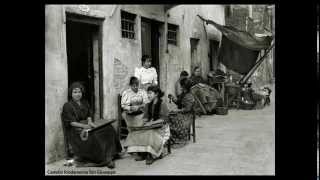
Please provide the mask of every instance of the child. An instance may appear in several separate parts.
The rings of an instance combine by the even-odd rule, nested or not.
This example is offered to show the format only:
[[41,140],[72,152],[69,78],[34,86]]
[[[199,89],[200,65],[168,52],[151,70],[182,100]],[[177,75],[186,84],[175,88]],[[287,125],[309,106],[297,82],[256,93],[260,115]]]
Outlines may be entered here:
[[269,87],[265,87],[262,89],[268,92],[267,96],[266,94],[266,99],[264,105],[264,106],[269,105],[270,105],[271,99],[270,101],[270,96],[272,91]]

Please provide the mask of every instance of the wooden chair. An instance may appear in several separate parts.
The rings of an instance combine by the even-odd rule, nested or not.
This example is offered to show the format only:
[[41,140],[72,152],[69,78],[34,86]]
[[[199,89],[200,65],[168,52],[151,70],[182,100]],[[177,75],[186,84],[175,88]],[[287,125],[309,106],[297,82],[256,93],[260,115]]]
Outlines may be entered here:
[[[126,123],[122,116],[123,108],[122,110],[121,103],[121,97],[122,97],[120,93],[118,96],[118,118],[119,116],[118,123],[118,131],[119,139],[121,140],[123,137],[126,138],[128,134],[128,131]],[[170,137],[169,139],[166,143],[165,145],[167,148],[168,154],[171,154],[171,142]]]
[[121,103],[121,96],[119,93],[118,98],[118,135],[120,140],[127,137],[128,133],[128,131],[126,123],[122,116],[123,108],[122,110]]
[[[192,112],[192,120],[191,127],[189,129],[189,133],[188,138],[190,141],[192,135],[193,138],[193,141],[195,144],[196,140],[196,132],[195,127],[196,113],[194,110],[194,108],[191,108],[193,109]],[[195,106],[195,104],[194,102],[193,107]],[[192,133],[191,131],[192,128]]]

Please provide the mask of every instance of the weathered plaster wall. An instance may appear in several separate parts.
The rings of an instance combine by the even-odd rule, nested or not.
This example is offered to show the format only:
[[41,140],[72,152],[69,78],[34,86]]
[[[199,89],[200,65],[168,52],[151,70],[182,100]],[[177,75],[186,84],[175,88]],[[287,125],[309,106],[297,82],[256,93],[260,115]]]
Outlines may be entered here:
[[[89,15],[92,16],[106,17],[102,26],[103,30],[102,56],[104,109],[103,117],[109,119],[117,118],[117,95],[127,88],[129,77],[134,74],[134,68],[141,65],[140,22],[140,13],[144,16],[160,20],[164,18],[161,6],[148,5],[148,8],[142,8],[136,5],[129,6],[127,5],[89,5],[90,9]],[[67,100],[67,91],[68,85],[65,31],[65,12],[71,9],[72,11],[81,13],[78,8],[78,5],[67,5],[61,6],[51,5],[46,7],[46,17],[45,21],[46,37],[46,55],[45,70],[46,74],[45,85],[46,94],[45,103],[46,111],[45,136],[46,162],[48,163],[58,159],[62,158],[64,152],[63,143],[63,135],[61,127],[61,122],[60,115],[63,105]],[[137,14],[136,23],[136,37],[134,40],[130,39],[125,39],[121,37],[121,33],[120,8],[129,12]],[[117,128],[117,123],[113,123],[114,127]]]
[[[105,91],[104,94],[104,106],[105,113],[106,118],[117,118],[117,112],[117,95],[127,88],[130,76],[134,75],[134,68],[141,66],[141,23],[141,16],[152,18],[159,20],[163,20],[164,14],[162,6],[151,5],[147,5],[147,7],[142,8],[141,6],[135,5],[120,5],[116,10],[114,15],[110,18],[105,20],[103,34],[103,50],[104,86]],[[121,37],[121,16],[120,11],[121,9],[126,11],[132,13],[136,14],[136,27],[135,25],[136,32],[134,40]],[[116,69],[114,65],[115,61],[118,64]],[[104,6],[99,8],[104,12]],[[114,76],[109,76],[111,74],[116,75]],[[114,84],[115,81],[119,84]]]
[[[95,16],[104,17],[102,28],[102,56],[104,109],[103,117],[110,119],[117,118],[117,95],[127,88],[129,79],[134,73],[134,68],[141,65],[141,16],[163,22],[166,18],[163,10],[163,6],[159,5],[89,5],[90,9],[89,16]],[[46,7],[45,28],[46,32],[45,67],[45,106],[46,110],[45,114],[45,136],[46,162],[48,163],[62,158],[64,153],[63,138],[60,115],[63,104],[67,101],[67,89],[68,85],[65,28],[65,11],[71,10],[77,12],[79,10],[77,5],[66,5],[62,6],[51,5]],[[191,58],[190,45],[190,38],[200,38],[198,51],[198,55],[202,62],[201,66],[203,70],[203,74],[207,74],[209,61],[208,53],[209,43],[209,39],[220,40],[220,32],[211,27],[206,26],[208,34],[206,37],[202,22],[196,15],[199,14],[205,17],[213,20],[220,24],[224,24],[224,10],[223,6],[213,5],[204,6],[194,5],[179,5],[168,11],[170,15],[168,19],[169,23],[179,25],[178,41],[178,46],[168,45],[168,54],[166,51],[166,40],[165,25],[160,26],[160,61],[160,78],[161,88],[168,93],[174,93],[174,84],[182,70],[190,71]],[[121,37],[121,9],[136,14],[136,34],[135,39],[126,39]],[[113,123],[114,127],[117,127],[117,123]]]
[[177,80],[181,71],[185,70],[191,73],[191,55],[190,38],[194,38],[199,39],[199,43],[197,53],[198,57],[201,61],[202,74],[205,78],[209,70],[209,40],[211,39],[220,41],[221,37],[221,33],[216,29],[209,25],[205,25],[206,31],[204,28],[203,23],[201,19],[197,17],[198,14],[203,17],[213,20],[218,23],[224,25],[224,7],[220,5],[180,5],[173,8],[168,11],[169,16],[168,19],[168,23],[175,24],[179,26],[178,40],[178,45],[176,46],[168,44],[168,53],[166,53],[166,49],[165,47],[161,49],[161,62],[164,62],[161,67],[161,72],[167,72],[164,77],[160,77],[162,78],[162,82],[165,86],[166,93],[174,93],[174,84]]
[[61,128],[60,114],[63,103],[67,100],[67,88],[68,84],[67,79],[67,65],[65,53],[62,53],[65,49],[63,26],[62,8],[59,6],[50,6],[45,7],[45,77],[45,152],[46,154],[45,161],[48,162],[61,158],[63,154],[63,136]]

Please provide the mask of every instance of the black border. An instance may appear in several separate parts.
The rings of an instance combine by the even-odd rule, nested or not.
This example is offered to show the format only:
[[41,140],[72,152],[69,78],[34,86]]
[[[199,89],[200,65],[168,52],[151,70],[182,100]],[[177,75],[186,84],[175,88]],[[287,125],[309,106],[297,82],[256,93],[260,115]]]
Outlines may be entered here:
[[[283,2],[268,1],[258,2],[254,4],[276,4],[276,90],[275,94],[276,98],[276,176],[270,178],[285,178],[316,179],[316,128],[317,124],[316,113],[316,104],[319,97],[319,88],[316,77],[316,19],[316,2]],[[44,92],[45,81],[44,77],[45,71],[44,67],[45,59],[45,20],[45,4],[70,4],[70,2],[56,0],[32,4],[20,4],[20,8],[8,10],[18,12],[14,18],[19,20],[18,28],[13,28],[8,31],[15,32],[13,44],[7,45],[15,48],[11,53],[15,56],[20,55],[12,60],[12,55],[9,61],[14,63],[10,67],[16,67],[13,73],[11,68],[3,68],[9,71],[6,74],[14,74],[15,78],[11,80],[5,86],[10,92],[4,96],[13,104],[6,104],[12,110],[5,113],[10,120],[5,121],[14,126],[16,133],[9,132],[11,143],[19,147],[10,149],[11,153],[16,149],[19,160],[22,156],[29,159],[20,161],[23,167],[18,174],[22,171],[28,174],[37,174],[44,175],[44,154],[45,136],[44,131],[45,123]],[[197,1],[192,3],[219,4],[240,4],[244,2],[226,1]],[[185,2],[175,1],[152,2],[152,3],[165,4],[186,4]],[[104,2],[99,3],[132,3],[136,4],[143,3],[138,1],[134,2],[130,1]],[[29,98],[21,104],[17,103],[22,101],[20,95]],[[12,100],[13,92],[18,95],[17,100]],[[89,2],[96,4],[100,1]],[[28,136],[32,131],[33,137]],[[18,124],[12,123],[19,120]],[[84,1],[78,4],[86,4]],[[17,25],[16,21],[11,24]],[[26,57],[31,54],[31,58]],[[35,160],[39,156],[39,161]],[[251,1],[246,3],[255,3]]]

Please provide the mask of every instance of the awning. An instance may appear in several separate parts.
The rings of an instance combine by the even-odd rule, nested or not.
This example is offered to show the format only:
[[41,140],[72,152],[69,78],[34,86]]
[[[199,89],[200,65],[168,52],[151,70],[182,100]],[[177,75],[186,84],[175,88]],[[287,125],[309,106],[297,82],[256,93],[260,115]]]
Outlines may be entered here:
[[219,51],[218,60],[228,68],[234,71],[243,75],[247,74],[255,65],[260,51],[269,48],[272,40],[272,36],[262,36],[258,37],[251,34],[245,31],[241,31],[233,27],[220,25],[211,20],[207,20],[198,15],[200,19],[204,20],[207,24],[211,24],[220,31],[221,31],[222,35],[221,45]]
[[165,4],[164,6],[164,10],[165,12],[176,6],[178,5],[174,5],[170,4],[171,5]]
[[270,45],[272,40],[272,36],[267,36],[257,37],[245,31],[242,31],[230,26],[226,26],[220,25],[215,22],[211,20],[207,20],[198,15],[200,18],[208,24],[210,24],[214,26],[225,36],[230,40],[235,43],[239,44],[239,45],[251,50],[257,50],[259,51],[263,49],[267,49]]

